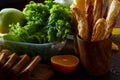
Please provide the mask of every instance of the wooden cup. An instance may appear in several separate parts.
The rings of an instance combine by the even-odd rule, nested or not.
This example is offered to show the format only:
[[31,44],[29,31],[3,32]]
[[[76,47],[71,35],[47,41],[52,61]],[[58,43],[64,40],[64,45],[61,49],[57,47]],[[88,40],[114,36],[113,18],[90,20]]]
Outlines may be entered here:
[[90,42],[82,40],[79,36],[77,36],[77,40],[78,46],[80,57],[81,63],[86,70],[90,75],[97,76],[103,75],[109,72],[110,68],[110,64],[112,52],[111,46],[112,44],[112,42],[110,38],[108,39],[103,40],[94,42]]

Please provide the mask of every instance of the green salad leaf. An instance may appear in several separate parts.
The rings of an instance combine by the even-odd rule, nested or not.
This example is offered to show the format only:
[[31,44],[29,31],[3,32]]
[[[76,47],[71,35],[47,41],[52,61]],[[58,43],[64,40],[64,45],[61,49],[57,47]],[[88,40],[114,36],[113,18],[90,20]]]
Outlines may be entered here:
[[38,43],[45,43],[52,42],[60,40],[65,40],[67,36],[67,34],[71,34],[72,33],[73,19],[72,15],[69,8],[64,4],[57,3],[52,1],[53,0],[45,0],[45,3],[35,3],[34,1],[30,1],[30,3],[26,5],[24,9],[23,8],[23,12],[27,21],[25,26],[21,26],[19,23],[15,24],[12,24],[8,27],[10,27],[10,30],[8,34],[4,36],[4,39],[7,40],[17,41],[21,42]]

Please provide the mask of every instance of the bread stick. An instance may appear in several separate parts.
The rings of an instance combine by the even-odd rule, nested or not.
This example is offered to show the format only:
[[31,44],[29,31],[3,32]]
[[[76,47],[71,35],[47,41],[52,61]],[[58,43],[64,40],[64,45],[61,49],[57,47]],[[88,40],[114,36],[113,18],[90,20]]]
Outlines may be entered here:
[[94,17],[93,26],[99,18],[102,18],[102,11],[103,1],[101,0],[95,0],[93,13]]
[[98,19],[93,29],[92,37],[91,41],[93,42],[94,41],[99,41],[104,39],[104,35],[106,30],[107,24],[105,19],[103,18],[99,18],[101,19]]
[[89,32],[86,18],[85,17],[81,15],[81,17],[83,17],[80,21],[79,19],[78,26],[78,34],[83,40],[88,41],[90,40],[90,37],[88,32]]
[[106,19],[108,12],[109,8],[111,4],[112,0],[107,0],[107,3],[105,11],[103,17]]
[[90,36],[92,35],[93,25],[94,18],[93,14],[94,4],[94,0],[85,0],[86,15],[88,24],[88,26],[89,32],[87,32],[91,35]]
[[73,13],[76,20],[77,20],[78,26],[77,27],[78,31],[78,35],[84,40],[89,40],[89,35],[88,31],[89,33],[88,28],[87,20],[85,16],[79,9],[80,8],[75,7],[72,9],[72,13]]
[[120,2],[117,0],[113,0],[110,6],[106,20],[107,22],[107,27],[105,35],[105,38],[108,38],[112,32],[112,31],[115,26],[118,15],[120,8]]

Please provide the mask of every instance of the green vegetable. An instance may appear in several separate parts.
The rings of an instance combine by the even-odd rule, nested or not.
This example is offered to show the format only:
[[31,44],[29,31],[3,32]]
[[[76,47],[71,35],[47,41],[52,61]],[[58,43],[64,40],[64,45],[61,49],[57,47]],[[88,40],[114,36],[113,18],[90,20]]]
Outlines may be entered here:
[[25,16],[25,17],[27,20],[28,21],[33,21],[33,23],[35,26],[44,27],[47,23],[48,18],[50,14],[49,15],[49,11],[48,7],[41,3],[36,3],[32,1],[28,4],[27,4],[23,10],[23,12]]
[[[50,14],[48,22],[48,25],[47,25],[49,29],[48,30],[48,40],[50,41],[54,41],[56,39],[65,39],[68,33],[71,33],[71,29],[72,25],[71,27],[72,24],[71,24],[73,20],[72,19],[72,18],[69,8],[66,7],[66,5],[62,4],[57,5],[59,4],[54,4],[52,8],[50,10]],[[54,33],[52,31],[53,29]]]
[[72,33],[71,29],[72,30],[73,19],[71,13],[70,14],[70,9],[64,4],[57,3],[52,1],[53,0],[48,0],[48,1],[46,0],[44,4],[42,3],[36,3],[32,1],[28,4],[27,4],[23,10],[24,16],[25,14],[25,20],[26,18],[27,22],[25,26],[21,26],[19,23],[15,24],[11,24],[10,26],[10,30],[8,34],[4,36],[4,39],[7,40],[17,41],[22,42],[39,43],[45,43],[61,40],[65,40],[67,36],[67,34],[71,34]]

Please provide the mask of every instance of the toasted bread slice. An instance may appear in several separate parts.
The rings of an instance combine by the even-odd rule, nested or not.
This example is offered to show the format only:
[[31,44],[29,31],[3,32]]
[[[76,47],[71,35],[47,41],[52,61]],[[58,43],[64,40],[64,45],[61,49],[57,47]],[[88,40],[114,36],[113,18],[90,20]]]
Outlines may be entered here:
[[11,72],[16,75],[17,75],[17,72],[18,74],[20,70],[29,62],[30,58],[27,54],[21,56],[22,58],[17,62],[19,63],[15,64],[14,65],[10,71]]
[[0,80],[6,80],[6,78],[5,74],[1,72],[1,69],[7,60],[7,55],[5,53],[1,53],[0,56]]
[[39,56],[35,56],[35,58],[34,56],[32,60],[31,58],[31,60],[24,68],[24,70],[23,68],[17,76],[18,77],[22,80],[29,80],[29,77],[33,70],[39,63],[41,59],[41,57]]
[[21,74],[26,73],[30,73],[36,66],[37,64],[38,66],[39,61],[40,63],[41,57],[39,56],[35,56],[31,62],[19,73]]
[[1,69],[3,65],[4,65],[7,60],[8,59],[6,54],[5,53],[1,53],[0,56],[0,67]]
[[9,56],[7,57],[9,57],[8,60],[1,69],[2,72],[5,72],[10,69],[17,59],[18,57],[19,56],[15,53],[14,53]]

